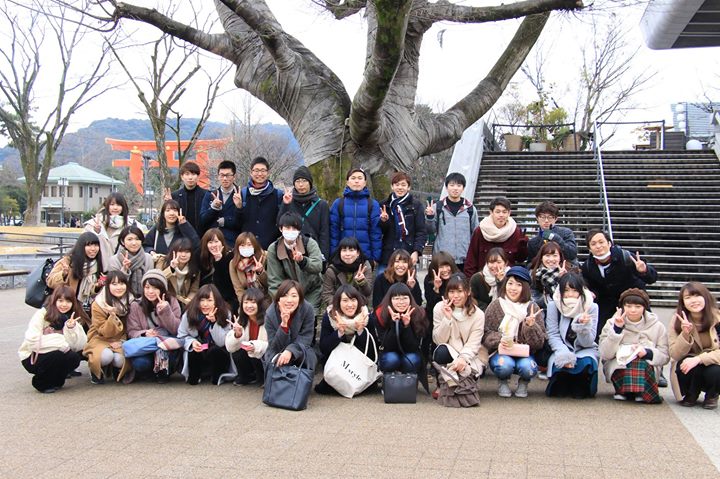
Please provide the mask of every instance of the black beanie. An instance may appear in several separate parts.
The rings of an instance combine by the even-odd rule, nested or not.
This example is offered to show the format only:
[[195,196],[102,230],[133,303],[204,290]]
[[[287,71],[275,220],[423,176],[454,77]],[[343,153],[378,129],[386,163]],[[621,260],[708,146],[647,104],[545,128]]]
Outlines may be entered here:
[[293,179],[293,183],[298,179],[306,179],[310,183],[310,187],[313,188],[313,179],[310,170],[305,166],[301,166],[294,172]]

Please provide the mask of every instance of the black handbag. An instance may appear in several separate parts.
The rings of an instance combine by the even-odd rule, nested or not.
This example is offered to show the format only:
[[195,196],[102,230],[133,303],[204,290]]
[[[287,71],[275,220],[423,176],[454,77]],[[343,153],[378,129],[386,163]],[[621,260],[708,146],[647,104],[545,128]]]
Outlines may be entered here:
[[42,308],[47,297],[52,293],[52,289],[47,287],[46,280],[54,265],[54,261],[49,257],[44,262],[35,268],[28,276],[26,286],[25,303],[35,308]]
[[[385,403],[407,403],[409,404],[416,403],[418,377],[417,373],[386,372],[383,376],[383,395]],[[398,346],[405,360],[412,364],[406,355],[400,343],[399,322],[395,321],[396,334],[396,338],[398,342]]]
[[279,408],[297,411],[306,409],[315,371],[305,367],[308,351],[303,345],[303,360],[299,366],[289,365],[277,367],[273,361],[267,363],[265,374],[263,401],[266,405]]

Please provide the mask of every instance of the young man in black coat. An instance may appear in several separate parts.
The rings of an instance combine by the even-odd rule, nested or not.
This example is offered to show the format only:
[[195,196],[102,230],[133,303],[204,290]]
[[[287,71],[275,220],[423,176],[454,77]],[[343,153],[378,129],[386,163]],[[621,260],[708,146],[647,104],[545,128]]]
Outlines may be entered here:
[[242,188],[241,193],[235,197],[236,215],[236,222],[240,231],[253,233],[265,251],[280,235],[277,223],[279,209],[284,192],[276,189],[268,178],[270,166],[267,160],[262,157],[257,157],[252,160],[250,168],[250,179],[247,186]]
[[207,190],[198,186],[198,181],[200,173],[200,169],[196,162],[190,161],[186,161],[181,167],[179,172],[180,178],[183,184],[179,189],[171,193],[171,195],[165,194],[164,200],[172,199],[177,202],[182,210],[182,213],[195,230],[200,238],[204,232],[201,228],[200,214],[202,207],[202,202]]
[[535,208],[535,215],[539,226],[537,235],[528,240],[528,266],[545,243],[549,241],[555,241],[560,247],[566,260],[570,263],[577,264],[577,245],[574,233],[568,228],[555,225],[559,215],[559,209],[552,201],[544,201]]

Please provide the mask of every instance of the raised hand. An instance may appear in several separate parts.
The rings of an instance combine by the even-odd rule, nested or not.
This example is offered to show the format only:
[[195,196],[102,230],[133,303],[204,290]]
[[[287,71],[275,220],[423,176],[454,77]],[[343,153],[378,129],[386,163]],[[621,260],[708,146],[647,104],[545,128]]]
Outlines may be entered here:
[[586,306],[582,315],[581,315],[577,318],[577,322],[581,324],[586,324],[590,322],[591,318],[589,312],[589,305],[586,305]]
[[211,203],[211,207],[215,209],[221,209],[222,207],[222,201],[219,197],[218,193],[215,191],[211,191],[211,195],[212,199]]
[[336,322],[338,334],[341,338],[345,333],[346,327],[346,325],[342,319],[341,315],[338,311],[334,311],[334,318]]
[[694,326],[692,322],[688,320],[686,313],[682,310],[681,315],[675,314],[674,316],[676,320],[680,322],[682,332],[686,337],[687,340],[691,337]]
[[294,261],[299,263],[300,262],[303,260],[303,256],[294,246],[292,249],[292,257]]
[[559,271],[559,275],[561,276],[567,273],[567,261],[565,260],[560,266]]
[[442,299],[443,305],[443,313],[447,319],[453,320],[452,319],[453,307],[452,300],[448,298],[444,298]]
[[388,308],[388,310],[393,321],[397,321],[401,320],[401,316],[400,313],[395,312],[392,308]]
[[630,257],[634,264],[638,273],[643,274],[647,272],[647,264],[643,261],[640,259],[640,255],[637,251],[635,256],[630,256]]
[[126,251],[123,255],[122,268],[127,271],[129,272],[132,263],[127,252]]
[[406,283],[409,288],[412,289],[415,287],[416,283],[416,277],[415,279],[416,274],[416,270],[414,268],[411,268],[408,274],[408,278]]
[[177,251],[173,251],[173,256],[170,262],[170,267],[174,269],[177,269],[179,266],[178,253]]
[[70,318],[66,321],[65,325],[66,325],[68,329],[72,329],[76,326],[77,322],[74,311],[71,314]]
[[167,201],[172,199],[171,189],[169,188],[164,188],[163,190],[164,192],[163,197],[163,201]]
[[413,266],[413,267],[417,264],[419,257],[419,255],[417,251],[413,251],[411,255],[411,266]]
[[217,313],[217,307],[215,307],[211,312],[206,315],[206,319],[211,322],[214,323],[216,322],[215,314]]
[[386,205],[382,205],[381,210],[380,219],[382,222],[386,222],[389,218],[389,216],[386,209]]
[[354,278],[358,283],[361,282],[365,281],[366,277],[365,275],[366,267],[364,264],[361,264],[358,269],[358,270],[355,275]]
[[99,218],[95,217],[93,223],[93,228],[96,234],[99,234],[101,230],[101,222],[97,219]]
[[254,256],[252,256],[252,259],[254,263],[254,269],[255,273],[259,275],[260,274],[264,271],[264,268],[261,262]]
[[186,221],[186,217],[183,214],[182,208],[179,209],[178,220],[178,224],[185,224],[187,220]]
[[430,200],[426,202],[427,205],[425,211],[425,215],[428,216],[434,216],[435,212],[435,204],[434,200]]
[[237,315],[233,315],[233,317],[230,323],[234,332],[234,334],[235,338],[239,338],[242,337],[244,330],[243,326],[241,325],[239,321],[239,317]]
[[401,320],[403,323],[403,325],[407,327],[410,323],[412,314],[415,310],[415,308],[409,308],[406,312],[401,314]]
[[285,187],[284,192],[283,198],[282,199],[283,203],[288,205],[292,203],[293,197],[293,188],[291,187]]
[[167,300],[166,301],[166,296],[167,295],[163,294],[158,302],[156,306],[156,311],[158,314],[162,312],[165,308],[167,308],[169,304]]
[[233,197],[232,197],[234,205],[235,205],[237,209],[241,209],[243,206],[242,199],[242,195],[240,191],[236,188],[235,187],[234,192]]
[[626,318],[626,314],[622,308],[616,308],[616,312],[612,319],[613,319],[614,325],[620,328],[624,328]]
[[285,327],[289,327],[288,326],[290,320],[291,312],[286,308],[281,308],[280,317],[281,315],[281,326]]
[[432,270],[433,276],[433,289],[438,293],[442,285],[442,278],[441,278],[438,270]]
[[542,311],[534,302],[530,306],[530,311],[529,315],[525,318],[525,322],[526,326],[531,327],[535,325],[537,315]]

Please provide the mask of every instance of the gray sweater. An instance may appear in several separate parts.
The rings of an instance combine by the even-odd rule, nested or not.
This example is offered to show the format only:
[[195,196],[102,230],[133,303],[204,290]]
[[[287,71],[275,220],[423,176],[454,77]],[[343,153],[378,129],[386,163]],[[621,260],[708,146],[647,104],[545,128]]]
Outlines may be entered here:
[[426,226],[428,234],[436,234],[433,251],[444,251],[452,255],[457,264],[464,264],[473,231],[478,225],[477,209],[473,207],[469,213],[471,203],[465,199],[462,208],[458,211],[457,215],[453,215],[446,206],[447,198],[443,198],[434,206],[435,214],[431,216],[426,216]]

